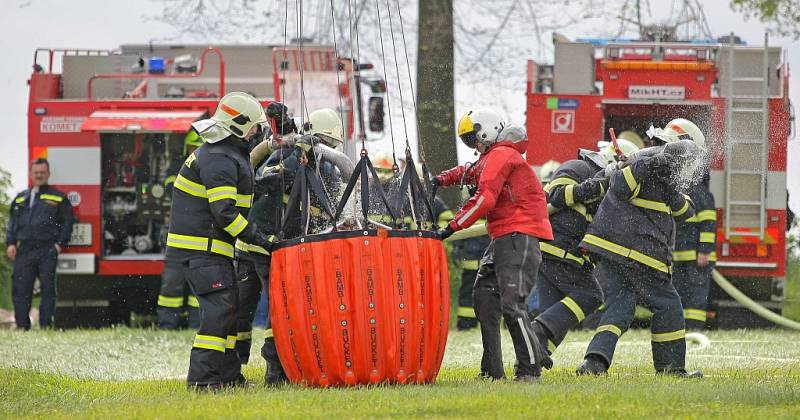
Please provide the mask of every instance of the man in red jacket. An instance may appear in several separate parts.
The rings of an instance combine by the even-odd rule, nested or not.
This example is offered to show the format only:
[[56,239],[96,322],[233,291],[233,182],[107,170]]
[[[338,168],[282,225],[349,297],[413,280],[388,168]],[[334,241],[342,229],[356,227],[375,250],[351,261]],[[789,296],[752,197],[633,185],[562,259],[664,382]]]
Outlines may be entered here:
[[526,301],[534,285],[542,257],[539,248],[539,240],[553,240],[547,212],[545,194],[535,174],[511,141],[497,140],[506,125],[497,113],[489,110],[476,110],[468,113],[458,122],[458,135],[468,147],[477,149],[481,156],[473,165],[455,167],[436,176],[433,183],[443,186],[469,184],[477,186],[477,191],[462,207],[440,234],[443,239],[485,217],[491,242],[481,260],[473,292],[476,316],[480,324],[484,351],[479,378],[501,379],[505,377],[503,366],[500,339],[500,317],[504,318],[514,345],[517,362],[514,374],[516,381],[533,382],[539,379],[542,366],[550,368],[553,364],[546,352],[535,338],[527,312]]

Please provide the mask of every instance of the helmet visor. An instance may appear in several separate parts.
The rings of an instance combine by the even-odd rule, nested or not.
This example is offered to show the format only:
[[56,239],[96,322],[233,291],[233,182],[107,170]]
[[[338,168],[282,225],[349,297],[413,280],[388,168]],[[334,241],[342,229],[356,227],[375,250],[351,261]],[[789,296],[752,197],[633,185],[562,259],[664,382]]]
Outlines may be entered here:
[[460,138],[465,145],[470,148],[475,149],[477,146],[478,140],[477,136],[476,131],[471,131],[469,132],[463,133],[460,137]]

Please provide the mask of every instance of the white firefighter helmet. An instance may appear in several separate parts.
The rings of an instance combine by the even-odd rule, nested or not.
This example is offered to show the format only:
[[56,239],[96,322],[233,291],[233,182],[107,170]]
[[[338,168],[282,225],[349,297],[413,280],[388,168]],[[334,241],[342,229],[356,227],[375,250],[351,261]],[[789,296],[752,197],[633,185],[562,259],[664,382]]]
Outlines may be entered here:
[[307,133],[319,137],[322,142],[328,146],[335,148],[344,142],[344,135],[343,124],[338,114],[333,109],[327,108],[324,108],[313,111],[309,116],[306,129]]
[[231,92],[223,97],[219,102],[215,113],[210,119],[197,121],[192,125],[206,142],[215,143],[231,135],[241,138],[245,138],[254,126],[266,124],[267,120],[262,105],[252,96],[243,92]]
[[549,160],[542,165],[539,172],[540,176],[539,175],[540,181],[544,184],[549,183],[552,179],[553,175],[560,166],[560,162],[553,160]]
[[[618,138],[617,143],[622,154],[627,157],[640,150],[638,146],[629,140]],[[609,143],[604,147],[600,150],[600,154],[605,158],[608,163],[613,163],[617,161],[617,151],[613,143]]]
[[512,142],[515,149],[521,154],[525,154],[528,146],[528,137],[524,128],[518,125],[508,125],[503,129],[498,138],[498,141],[507,141]]
[[648,134],[651,138],[655,137],[667,143],[671,143],[681,140],[690,140],[700,147],[705,147],[705,137],[699,128],[692,122],[686,119],[678,118],[671,121],[662,129],[652,129],[648,130]]
[[476,148],[479,143],[489,146],[496,142],[506,123],[496,111],[485,109],[478,109],[480,110],[470,111],[460,118],[458,125],[458,135],[465,145],[471,148]]
[[630,130],[627,130],[622,132],[617,136],[618,140],[624,139],[632,143],[639,149],[644,148],[645,146],[644,142],[641,136],[635,132]]

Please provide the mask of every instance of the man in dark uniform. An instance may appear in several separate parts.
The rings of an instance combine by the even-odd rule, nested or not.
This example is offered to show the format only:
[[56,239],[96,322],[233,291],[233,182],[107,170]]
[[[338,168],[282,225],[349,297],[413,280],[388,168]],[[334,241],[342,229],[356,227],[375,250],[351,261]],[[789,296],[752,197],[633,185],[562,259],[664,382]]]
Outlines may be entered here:
[[700,330],[705,327],[707,312],[707,302],[710,286],[711,276],[716,258],[715,246],[717,225],[714,198],[709,189],[709,180],[710,176],[707,171],[699,184],[691,186],[688,193],[695,205],[696,215],[677,225],[675,247],[673,254],[673,282],[677,291],[681,298],[686,326],[690,330]]
[[[247,219],[256,223],[264,234],[273,237],[279,235],[284,212],[284,201],[288,201],[287,192],[291,191],[295,174],[300,169],[302,157],[307,156],[310,160],[309,165],[316,165],[328,191],[335,191],[341,178],[334,165],[323,156],[313,157],[314,153],[307,153],[317,147],[327,147],[334,150],[344,142],[343,124],[334,110],[325,108],[310,113],[304,137],[297,135],[294,124],[285,125],[276,122],[289,119],[286,107],[279,103],[271,103],[267,110],[267,116],[275,123],[276,131],[283,140],[279,144],[274,138],[266,140],[279,147],[263,163],[257,162],[253,153],[250,160],[258,166],[256,173],[256,200]],[[239,303],[237,351],[243,364],[249,360],[252,337],[252,325],[261,289],[269,297],[270,251],[238,240],[236,244],[239,265],[237,269],[241,291]],[[267,363],[264,383],[268,386],[279,386],[287,381],[276,347],[269,316],[267,316],[265,328],[265,340],[260,353]],[[319,227],[324,226],[320,209],[312,205],[311,210],[313,224]],[[294,235],[300,224],[299,217],[291,222],[288,235]]]
[[55,274],[58,256],[67,245],[72,234],[73,215],[71,203],[62,192],[48,185],[50,175],[49,164],[46,159],[40,158],[33,161],[30,168],[31,189],[19,193],[12,202],[6,237],[8,257],[14,262],[12,279],[12,295],[17,328],[28,330],[32,327],[29,315],[32,302],[34,282],[38,275],[41,288],[40,316],[39,321],[41,327],[46,328],[51,325],[56,303],[56,291]]
[[[159,329],[178,329],[186,322],[189,328],[195,330],[199,328],[200,320],[198,298],[190,292],[187,281],[184,277],[184,271],[178,263],[168,261],[165,265],[162,274],[162,279],[157,304],[157,316]],[[176,178],[186,158],[204,143],[194,129],[190,129],[184,139],[183,159],[173,159],[168,170],[168,175],[164,181],[165,191],[171,195]],[[186,319],[182,319],[184,311]]]
[[254,223],[249,223],[246,218],[253,201],[253,170],[249,160],[249,141],[263,134],[266,117],[260,103],[249,94],[234,91],[221,98],[213,118],[192,123],[205,143],[188,157],[175,180],[166,255],[167,262],[178,262],[185,271],[191,287],[199,302],[201,313],[201,323],[193,344],[187,381],[191,389],[216,391],[225,386],[250,385],[241,374],[241,365],[236,351],[238,290],[233,264],[235,239],[239,238],[249,243],[268,249],[272,244]]
[[[253,206],[248,216],[248,221],[256,224],[261,232],[272,239],[279,233],[279,226],[283,213],[282,199],[284,192],[282,187],[290,187],[289,177],[283,178],[280,163],[294,152],[293,141],[282,141],[297,136],[296,127],[293,123],[276,123],[280,121],[290,121],[286,106],[275,101],[267,107],[266,114],[269,120],[275,122],[275,136],[271,136],[272,130],[266,141],[277,147],[277,138],[281,138],[281,146],[265,159],[251,152],[251,163],[257,168],[254,201]],[[257,306],[262,292],[268,301],[269,289],[270,251],[238,239],[235,245],[238,263],[237,268],[237,275],[239,287],[238,329],[236,347],[241,364],[249,363],[252,340],[252,328]],[[274,386],[285,383],[287,379],[277,354],[269,315],[267,311],[265,330],[265,341],[262,347],[262,355],[268,364],[265,376],[265,385]]]
[[[462,267],[461,283],[459,291],[457,318],[457,330],[463,331],[478,327],[478,321],[475,315],[473,293],[474,286],[478,271],[480,260],[491,241],[487,235],[470,238],[453,242],[453,259]],[[485,219],[481,219],[475,224],[485,224]]]
[[634,157],[626,167],[611,174],[609,188],[579,247],[590,253],[596,264],[596,276],[604,278],[606,296],[605,309],[595,334],[587,349],[583,364],[577,370],[577,374],[600,374],[606,372],[611,364],[617,342],[632,322],[637,301],[641,302],[653,312],[651,329],[652,355],[656,372],[686,377],[700,377],[702,373],[685,371],[685,327],[680,299],[671,281],[671,261],[676,220],[685,220],[695,213],[689,198],[677,190],[677,163],[702,153],[692,141],[677,141],[657,150]]
[[[569,330],[577,325],[588,315],[595,311],[603,303],[603,294],[599,284],[592,274],[594,266],[577,249],[608,187],[608,179],[605,173],[605,166],[616,162],[616,151],[611,145],[600,152],[581,150],[578,159],[565,162],[553,174],[552,179],[544,189],[548,197],[550,220],[554,235],[554,241],[540,242],[543,260],[539,270],[539,281],[537,285],[540,313],[535,320],[533,327],[539,341],[552,354],[565,337]],[[619,140],[622,155],[628,156],[639,149],[627,140]]]

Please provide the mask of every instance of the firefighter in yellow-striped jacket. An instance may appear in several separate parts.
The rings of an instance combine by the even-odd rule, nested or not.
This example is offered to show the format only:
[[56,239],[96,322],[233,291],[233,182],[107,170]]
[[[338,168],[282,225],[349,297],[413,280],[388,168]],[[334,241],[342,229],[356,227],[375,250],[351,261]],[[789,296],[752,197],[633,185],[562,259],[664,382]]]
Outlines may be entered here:
[[[473,299],[473,291],[480,261],[488,246],[491,241],[487,235],[476,237],[453,242],[453,258],[456,265],[460,265],[462,269],[461,283],[459,291],[457,317],[457,329],[460,331],[468,330],[479,326],[475,313]],[[481,219],[475,224],[485,224],[485,219]]]
[[703,376],[698,372],[687,372],[685,368],[686,343],[685,338],[685,327],[680,299],[671,281],[671,264],[676,221],[681,221],[694,216],[694,208],[690,199],[679,191],[677,181],[679,163],[701,154],[694,142],[685,140],[670,143],[662,148],[643,149],[624,169],[611,173],[608,190],[579,247],[589,253],[596,265],[594,275],[604,279],[605,309],[596,332],[587,349],[583,364],[577,370],[577,374],[601,374],[607,372],[612,362],[617,342],[633,321],[636,303],[641,302],[653,312],[651,327],[652,356],[656,372],[684,377]]
[[[598,152],[581,149],[577,159],[567,161],[554,171],[552,179],[544,189],[547,194],[551,225],[553,229],[554,240],[539,243],[543,258],[539,271],[539,281],[536,288],[540,312],[533,323],[533,329],[541,345],[552,354],[565,338],[568,332],[596,310],[603,302],[603,295],[600,285],[592,273],[594,267],[577,248],[581,241],[608,188],[608,176],[604,168],[617,163],[616,150],[612,145]],[[619,145],[623,155],[628,156],[639,149],[627,140],[620,140]]]
[[[199,327],[200,318],[198,298],[190,293],[187,280],[184,276],[184,271],[180,264],[167,262],[164,266],[157,304],[157,317],[158,327],[162,329],[178,329],[184,324],[194,331]],[[194,129],[190,129],[184,139],[183,157],[172,161],[168,170],[169,175],[164,181],[165,190],[168,194],[172,194],[174,183],[185,159],[193,152],[202,145],[203,141]]]
[[235,347],[237,332],[237,288],[233,263],[235,240],[239,238],[249,243],[270,249],[271,244],[266,235],[246,219],[253,200],[254,177],[249,158],[249,141],[264,134],[266,117],[259,102],[247,93],[234,92],[222,97],[213,118],[193,123],[193,127],[206,142],[186,159],[174,182],[166,256],[167,262],[180,264],[199,303],[201,315],[200,327],[194,339],[187,380],[190,389],[215,391],[224,386],[248,385],[241,374],[240,362]]
[[709,175],[707,171],[700,184],[690,187],[688,194],[695,204],[696,214],[685,221],[677,224],[675,248],[673,255],[673,282],[682,302],[685,321],[687,329],[696,330],[703,329],[706,323],[707,305],[711,276],[716,257],[715,249],[717,222],[714,198],[709,189]]

